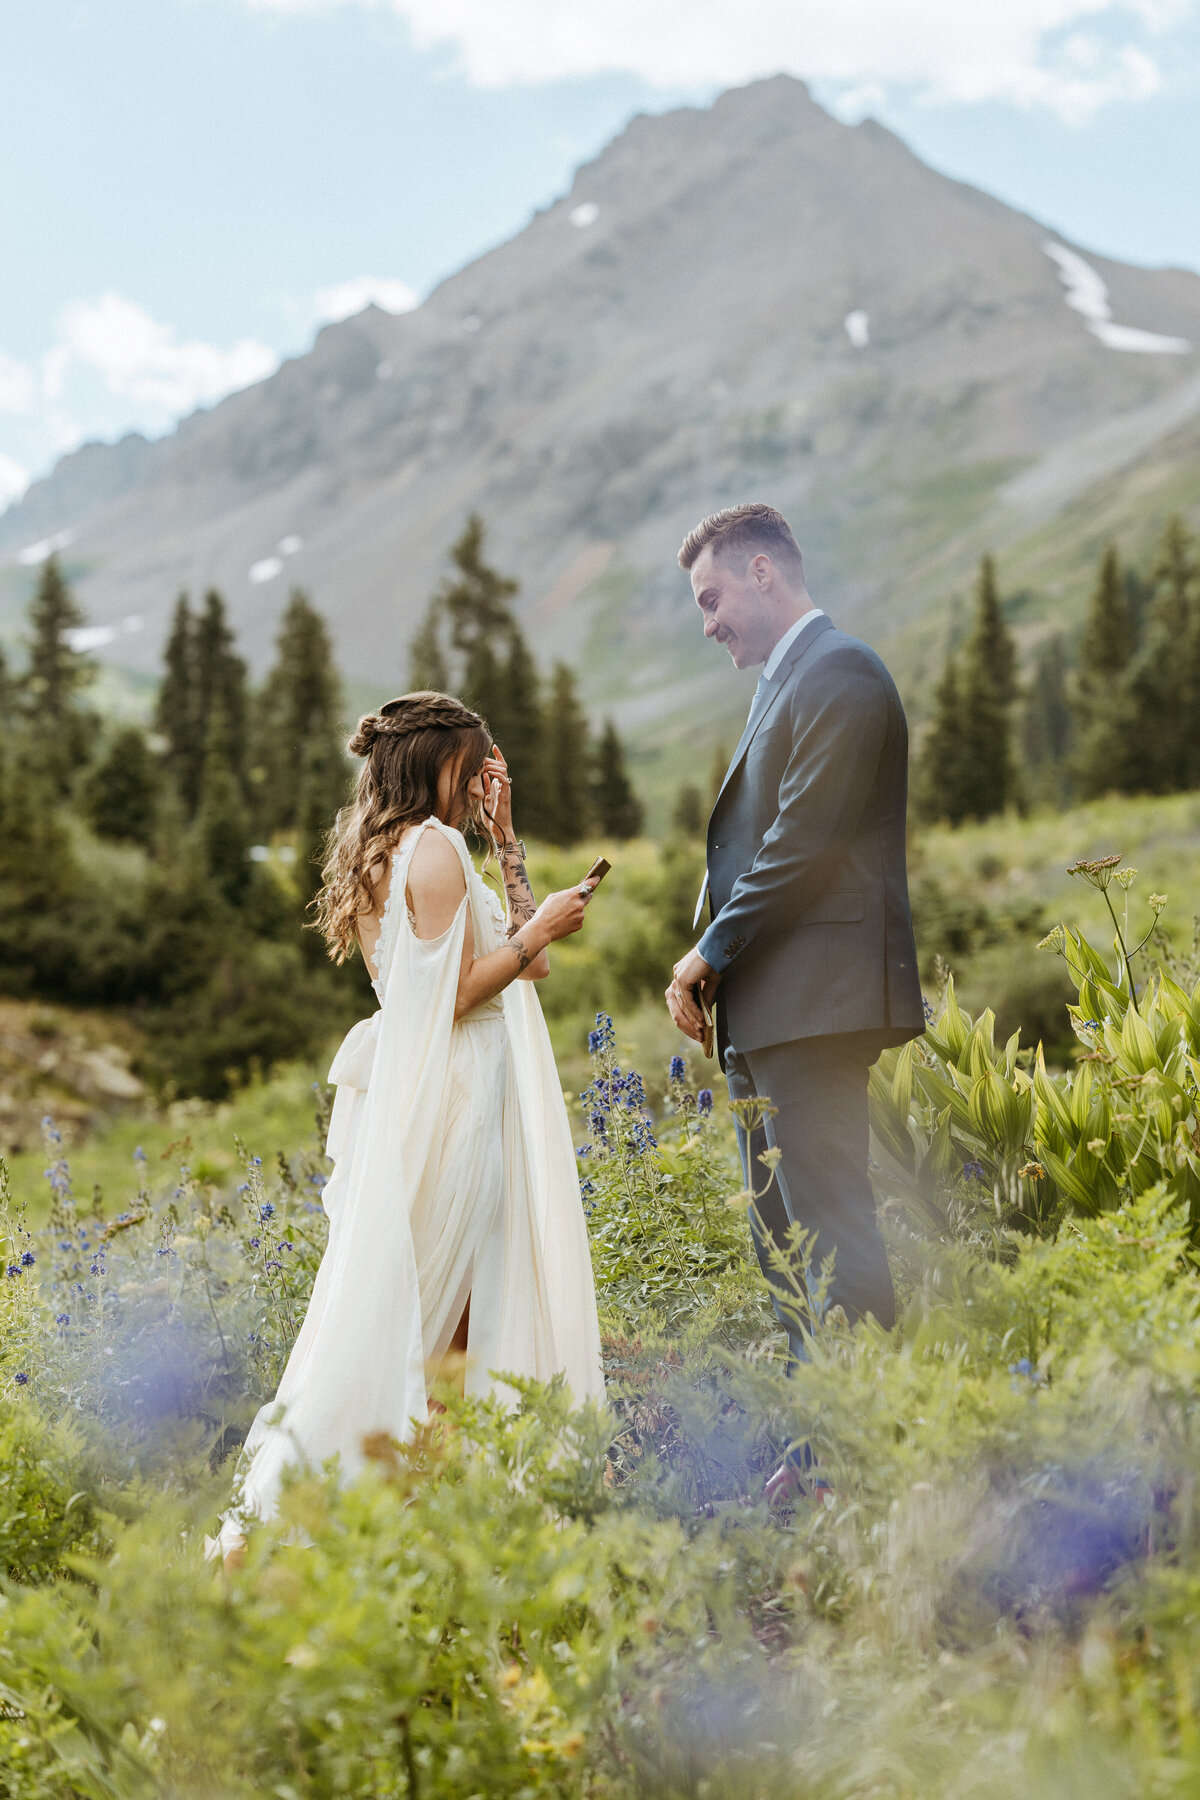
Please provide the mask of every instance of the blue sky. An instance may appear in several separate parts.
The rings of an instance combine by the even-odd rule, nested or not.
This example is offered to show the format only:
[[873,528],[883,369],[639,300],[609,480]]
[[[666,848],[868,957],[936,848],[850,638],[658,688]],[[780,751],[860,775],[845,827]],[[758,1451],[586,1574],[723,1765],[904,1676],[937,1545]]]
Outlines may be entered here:
[[636,112],[707,101],[723,87],[783,68],[809,79],[818,98],[851,120],[870,112],[899,132],[925,159],[1038,215],[1074,241],[1120,258],[1200,268],[1200,0],[911,0],[572,0],[43,0],[6,7],[0,31],[0,175],[0,505],[77,442],[134,428],[155,432],[308,345],[319,319],[353,310],[372,292],[397,309],[526,221]]

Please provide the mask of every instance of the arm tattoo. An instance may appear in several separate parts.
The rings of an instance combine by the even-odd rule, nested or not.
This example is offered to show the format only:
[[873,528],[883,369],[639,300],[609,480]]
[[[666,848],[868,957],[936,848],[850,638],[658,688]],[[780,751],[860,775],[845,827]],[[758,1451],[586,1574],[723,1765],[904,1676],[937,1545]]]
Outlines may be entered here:
[[529,882],[524,860],[520,855],[518,845],[504,847],[510,854],[501,853],[501,865],[509,906],[510,920],[509,935],[510,939],[533,915],[536,910],[536,902]]
[[518,965],[518,974],[523,973],[533,959],[533,955],[524,942],[519,936],[512,936],[509,941],[509,948],[516,954]]

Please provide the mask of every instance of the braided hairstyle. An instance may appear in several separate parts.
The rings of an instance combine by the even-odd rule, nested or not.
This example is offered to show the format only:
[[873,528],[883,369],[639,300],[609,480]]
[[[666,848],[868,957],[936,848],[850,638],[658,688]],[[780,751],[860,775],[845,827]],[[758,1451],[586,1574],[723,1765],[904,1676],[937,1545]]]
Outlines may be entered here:
[[375,712],[363,716],[347,745],[348,753],[365,759],[352,800],[339,812],[327,837],[322,887],[313,903],[316,927],[326,939],[332,960],[343,963],[357,944],[356,920],[374,911],[377,880],[404,828],[439,814],[438,779],[447,762],[454,766],[456,789],[460,794],[491,753],[492,738],[483,718],[456,699],[434,691],[419,691],[391,700]]

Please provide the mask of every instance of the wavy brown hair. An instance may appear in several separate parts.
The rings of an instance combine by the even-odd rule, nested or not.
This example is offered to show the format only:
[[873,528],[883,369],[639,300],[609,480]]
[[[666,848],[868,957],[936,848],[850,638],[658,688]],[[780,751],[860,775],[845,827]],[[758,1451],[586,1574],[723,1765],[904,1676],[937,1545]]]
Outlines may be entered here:
[[357,919],[374,910],[377,871],[386,864],[404,828],[438,814],[438,780],[446,763],[457,764],[457,787],[463,789],[491,753],[492,739],[483,718],[456,699],[433,691],[417,691],[389,701],[376,712],[363,716],[347,745],[348,753],[365,758],[353,799],[339,813],[327,836],[322,888],[314,900],[315,926],[325,938],[332,960],[342,963],[357,945]]

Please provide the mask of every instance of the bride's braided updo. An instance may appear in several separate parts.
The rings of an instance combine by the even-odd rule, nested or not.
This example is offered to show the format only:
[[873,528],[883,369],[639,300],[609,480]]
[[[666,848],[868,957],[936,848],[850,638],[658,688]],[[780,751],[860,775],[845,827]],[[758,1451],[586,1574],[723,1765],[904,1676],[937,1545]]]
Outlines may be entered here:
[[364,758],[353,800],[340,811],[328,835],[322,887],[314,903],[317,926],[327,940],[331,957],[339,963],[355,948],[357,918],[374,910],[376,882],[404,828],[438,814],[438,781],[446,762],[455,764],[456,788],[460,793],[490,755],[492,739],[483,718],[453,697],[433,691],[419,691],[399,697],[361,718],[347,745],[348,753]]

